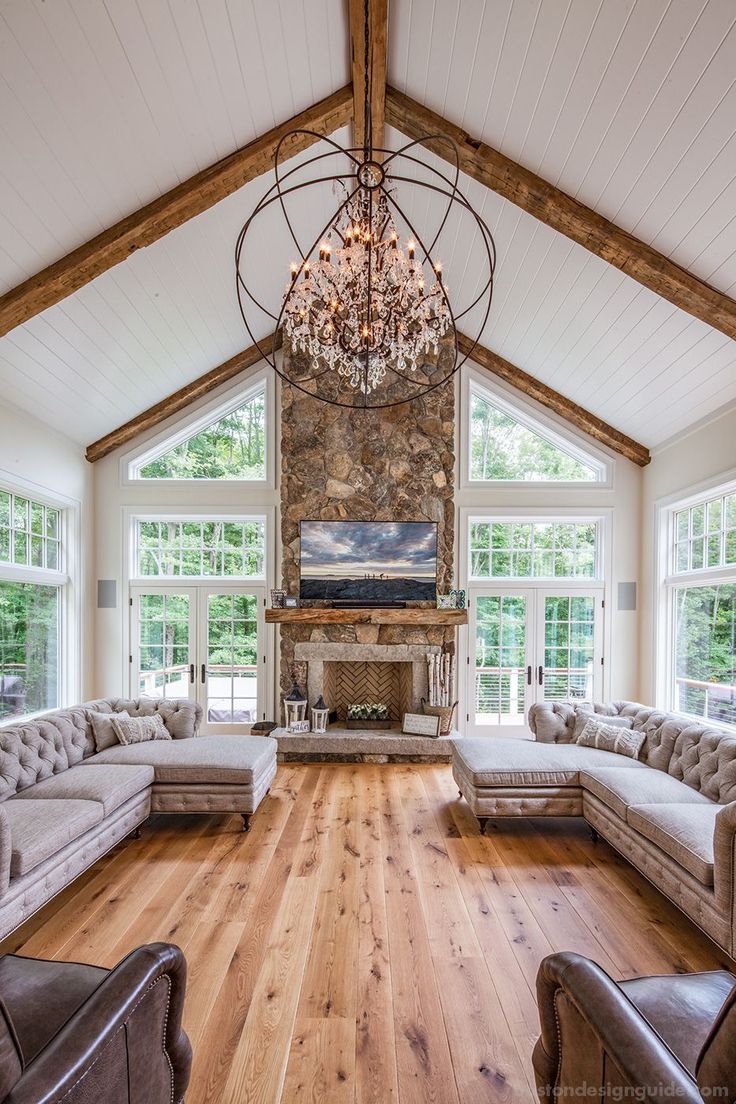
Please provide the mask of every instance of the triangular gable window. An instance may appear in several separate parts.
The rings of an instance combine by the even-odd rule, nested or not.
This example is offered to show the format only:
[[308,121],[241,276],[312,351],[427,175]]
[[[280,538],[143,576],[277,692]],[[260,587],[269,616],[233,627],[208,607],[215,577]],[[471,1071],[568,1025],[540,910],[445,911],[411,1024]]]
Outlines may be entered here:
[[545,426],[493,395],[474,386],[470,393],[469,475],[471,481],[496,482],[500,481],[585,483],[600,482],[606,480],[606,464],[555,433],[551,428]]
[[260,386],[244,401],[240,398],[237,404],[223,413],[222,407],[208,424],[198,425],[193,432],[189,426],[189,434],[171,437],[130,465],[130,478],[145,480],[227,480],[262,481],[266,479],[266,386]]

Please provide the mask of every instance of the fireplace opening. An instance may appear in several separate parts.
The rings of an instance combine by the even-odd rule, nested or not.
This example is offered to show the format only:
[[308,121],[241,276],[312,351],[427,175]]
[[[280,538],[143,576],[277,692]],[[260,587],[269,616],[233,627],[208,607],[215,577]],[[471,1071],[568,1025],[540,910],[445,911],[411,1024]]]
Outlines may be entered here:
[[323,694],[332,711],[336,712],[338,724],[346,723],[348,705],[369,702],[382,703],[388,705],[390,721],[395,724],[401,723],[404,713],[412,711],[413,685],[412,663],[398,661],[326,661],[323,666]]

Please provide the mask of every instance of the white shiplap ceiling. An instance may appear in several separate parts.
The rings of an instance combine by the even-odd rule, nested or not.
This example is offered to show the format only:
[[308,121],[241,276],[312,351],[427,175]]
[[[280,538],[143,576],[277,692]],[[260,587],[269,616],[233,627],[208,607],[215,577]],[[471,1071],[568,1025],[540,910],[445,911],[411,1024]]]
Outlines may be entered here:
[[[729,0],[391,0],[389,81],[569,192],[725,292],[736,295],[736,6]],[[163,191],[349,81],[346,11],[342,0],[145,0],[0,0],[0,291],[6,290]],[[651,447],[736,399],[736,343],[654,295],[623,274],[470,180],[462,184],[495,233],[499,256],[493,313],[483,335],[484,344]],[[238,228],[269,182],[264,176],[0,340],[0,381],[5,395],[85,443],[95,439],[248,345],[235,300],[231,253]],[[263,297],[277,301],[291,254],[278,237],[269,242]],[[452,293],[463,297],[475,280],[460,239],[443,253]]]

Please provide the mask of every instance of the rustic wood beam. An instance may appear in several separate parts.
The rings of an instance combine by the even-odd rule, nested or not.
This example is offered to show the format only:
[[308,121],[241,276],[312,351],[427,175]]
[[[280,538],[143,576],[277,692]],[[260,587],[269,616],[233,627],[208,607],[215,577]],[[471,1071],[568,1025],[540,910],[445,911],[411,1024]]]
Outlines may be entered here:
[[[206,373],[88,446],[85,453],[87,461],[94,463],[144,433],[154,428],[166,419],[193,404],[219,386],[227,382],[263,359],[261,349],[253,345]],[[261,348],[270,352],[275,335],[270,335],[260,342]],[[281,348],[281,331],[276,334],[275,348]]]
[[[696,277],[657,251],[556,187],[389,85],[387,90],[386,122],[414,140],[429,134],[441,133],[453,139],[457,146],[462,171],[617,268],[664,299],[730,337],[736,340],[736,301]],[[446,144],[432,141],[422,144],[447,161],[448,151]]]
[[[388,17],[388,0],[368,0],[368,72],[372,143],[376,149],[384,146]],[[354,131],[354,146],[363,148],[366,139],[365,83],[366,77],[365,40],[366,17],[365,0],[350,0],[350,32],[352,71]]]
[[479,344],[473,346],[473,340],[462,334],[458,334],[459,349],[464,356],[469,356],[470,360],[490,373],[510,384],[517,390],[536,401],[588,435],[617,453],[643,467],[650,463],[651,457],[648,449],[566,397],[517,367],[502,357]]
[[[136,250],[149,245],[221,200],[271,168],[276,147],[283,136],[293,129],[306,129],[327,135],[347,124],[352,116],[353,99],[351,86],[346,86],[214,164],[208,167],[122,220],[0,297],[0,336],[63,299],[128,257]],[[282,147],[285,156],[292,156],[311,146],[315,140],[303,134]]]

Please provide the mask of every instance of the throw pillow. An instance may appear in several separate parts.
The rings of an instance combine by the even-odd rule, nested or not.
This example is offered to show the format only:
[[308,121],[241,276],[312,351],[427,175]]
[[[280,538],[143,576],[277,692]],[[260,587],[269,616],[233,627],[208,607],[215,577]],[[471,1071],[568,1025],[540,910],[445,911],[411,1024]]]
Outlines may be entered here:
[[120,744],[125,745],[158,740],[172,740],[159,713],[148,716],[122,718],[122,714],[115,714],[112,719],[112,725]]
[[126,710],[116,714],[96,712],[90,712],[89,717],[93,732],[97,753],[116,745],[119,741],[112,724],[113,717],[129,719],[129,715]]
[[591,710],[581,710],[579,709],[576,714],[573,736],[573,740],[577,741],[585,726],[589,720],[594,720],[599,724],[605,724],[614,727],[619,727],[629,729],[633,727],[633,718],[625,716],[599,714],[595,713]]
[[578,745],[592,747],[637,759],[646,736],[644,732],[626,728],[601,722],[589,717],[576,741]]

